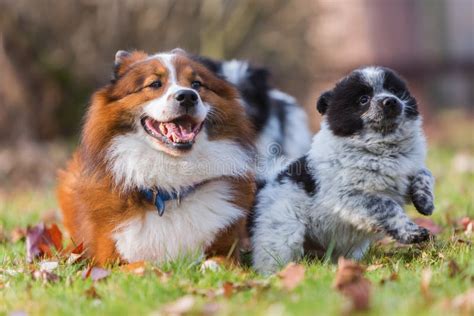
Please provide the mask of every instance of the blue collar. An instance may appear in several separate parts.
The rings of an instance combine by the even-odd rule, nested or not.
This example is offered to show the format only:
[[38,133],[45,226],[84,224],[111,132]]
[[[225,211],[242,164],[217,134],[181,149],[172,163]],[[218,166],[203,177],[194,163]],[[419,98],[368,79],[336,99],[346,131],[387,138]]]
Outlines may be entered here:
[[147,201],[155,205],[158,212],[159,216],[163,215],[165,211],[165,202],[172,200],[178,200],[178,204],[181,200],[181,199],[195,190],[196,186],[190,186],[178,192],[178,191],[167,192],[167,191],[160,190],[157,188],[146,189],[140,190],[141,194],[144,196]]

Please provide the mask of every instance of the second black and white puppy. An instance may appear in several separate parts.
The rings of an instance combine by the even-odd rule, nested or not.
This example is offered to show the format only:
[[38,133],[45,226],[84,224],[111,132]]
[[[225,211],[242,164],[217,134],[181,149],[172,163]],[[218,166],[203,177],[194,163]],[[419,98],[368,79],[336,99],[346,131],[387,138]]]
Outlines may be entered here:
[[380,67],[369,67],[356,70],[337,83],[333,89],[323,94],[318,101],[317,108],[323,116],[321,130],[314,136],[311,150],[304,156],[290,164],[261,190],[257,198],[252,240],[254,266],[259,272],[266,273],[274,272],[280,266],[299,259],[304,255],[329,256],[334,260],[341,256],[357,259],[362,258],[372,241],[387,235],[402,243],[417,243],[429,239],[429,232],[416,224],[405,214],[403,206],[411,200],[418,211],[427,216],[434,211],[433,196],[433,177],[424,164],[426,149],[421,118],[418,112],[416,100],[412,97],[403,80],[392,70]]
[[272,87],[269,80],[270,74],[266,68],[253,65],[247,61],[241,60],[226,60],[220,61],[201,56],[193,57],[215,73],[236,86],[242,98],[242,102],[247,114],[254,126],[257,133],[256,145],[258,154],[257,177],[261,180],[265,179],[267,175],[281,168],[281,164],[296,159],[308,151],[311,145],[311,133],[309,128],[305,111],[292,96]]

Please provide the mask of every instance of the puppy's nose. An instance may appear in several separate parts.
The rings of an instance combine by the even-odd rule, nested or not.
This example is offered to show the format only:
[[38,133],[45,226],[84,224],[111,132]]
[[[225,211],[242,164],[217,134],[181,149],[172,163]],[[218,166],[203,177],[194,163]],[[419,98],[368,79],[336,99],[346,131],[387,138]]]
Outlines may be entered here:
[[397,105],[398,103],[398,101],[393,97],[387,97],[382,100],[382,105],[385,107],[393,107]]
[[178,90],[180,91],[176,92],[174,97],[176,101],[178,101],[180,105],[185,107],[187,108],[194,107],[198,102],[198,96],[194,91],[190,90]]
[[392,97],[386,97],[381,101],[383,112],[384,113],[386,118],[394,118],[400,115],[402,111],[402,106],[401,104],[396,98]]

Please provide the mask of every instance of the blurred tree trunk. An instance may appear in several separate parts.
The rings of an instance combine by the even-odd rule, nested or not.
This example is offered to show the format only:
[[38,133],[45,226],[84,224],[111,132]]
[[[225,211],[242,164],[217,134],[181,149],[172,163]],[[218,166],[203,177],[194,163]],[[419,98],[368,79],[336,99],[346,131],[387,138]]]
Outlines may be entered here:
[[14,143],[19,140],[27,140],[33,137],[30,126],[28,125],[30,112],[27,106],[30,104],[29,95],[24,83],[25,81],[20,79],[20,75],[15,68],[5,50],[3,40],[3,36],[0,32],[0,121],[0,144]]

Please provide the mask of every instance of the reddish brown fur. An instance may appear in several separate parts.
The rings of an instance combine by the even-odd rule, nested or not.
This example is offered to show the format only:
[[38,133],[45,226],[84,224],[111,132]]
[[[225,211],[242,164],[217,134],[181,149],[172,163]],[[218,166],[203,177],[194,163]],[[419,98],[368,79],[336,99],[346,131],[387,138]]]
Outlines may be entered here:
[[[111,174],[106,168],[105,153],[113,137],[132,131],[135,127],[134,122],[141,109],[141,105],[150,100],[159,97],[164,89],[158,91],[145,87],[159,76],[166,87],[167,82],[166,68],[157,60],[146,60],[147,56],[144,52],[134,52],[116,67],[116,80],[111,84],[99,90],[93,95],[82,133],[82,142],[65,170],[60,172],[57,191],[59,203],[64,216],[64,224],[76,243],[84,242],[89,256],[93,258],[101,265],[120,259],[111,236],[114,229],[120,224],[135,216],[143,216],[152,206],[141,198],[137,191],[124,191],[120,186],[116,186]],[[235,89],[224,81],[216,77],[204,67],[190,60],[185,55],[180,55],[175,62],[180,84],[187,86],[197,78],[204,83],[199,93],[202,99],[213,106],[224,121],[208,118],[205,123],[210,139],[233,139],[246,148],[252,148],[253,130],[241,107],[236,101],[237,93]],[[246,221],[240,221],[229,227],[217,236],[213,245],[208,248],[208,253],[219,254],[227,254],[236,240],[244,240],[242,225]],[[233,178],[226,179],[235,189],[234,203],[246,210],[250,210],[255,192],[251,174],[246,180]],[[234,256],[238,256],[238,251],[233,251]]]

